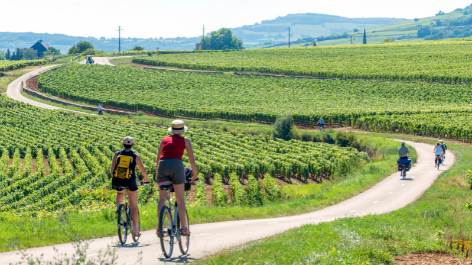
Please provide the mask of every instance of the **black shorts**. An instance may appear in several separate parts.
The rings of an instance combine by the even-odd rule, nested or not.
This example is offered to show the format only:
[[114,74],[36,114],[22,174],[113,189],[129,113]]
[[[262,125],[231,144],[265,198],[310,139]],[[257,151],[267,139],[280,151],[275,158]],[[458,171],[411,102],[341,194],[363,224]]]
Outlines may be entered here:
[[126,179],[121,179],[113,177],[112,180],[112,189],[119,191],[124,190],[118,187],[128,187],[128,190],[132,191],[136,191],[138,188],[136,181],[136,178]]

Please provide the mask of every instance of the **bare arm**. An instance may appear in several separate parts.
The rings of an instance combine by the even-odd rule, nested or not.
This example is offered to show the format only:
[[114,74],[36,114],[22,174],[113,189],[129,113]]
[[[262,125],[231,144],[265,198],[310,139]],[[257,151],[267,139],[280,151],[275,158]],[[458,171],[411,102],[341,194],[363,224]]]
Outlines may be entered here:
[[114,172],[116,166],[117,158],[118,154],[116,153],[115,153],[112,161],[111,172],[110,171],[111,176],[113,176],[113,172]]
[[149,181],[148,176],[145,168],[142,162],[140,157],[139,156],[138,154],[136,158],[136,163],[140,171],[143,175],[144,176],[144,180],[142,181],[146,182],[150,182],[150,179]]
[[189,160],[192,168],[193,176],[192,181],[196,181],[198,178],[198,174],[193,150],[191,142],[188,138],[185,138],[186,149]]
[[156,165],[156,174],[155,178],[157,181],[157,177],[158,167],[159,163],[162,152],[163,145],[161,140],[161,142],[158,150]]

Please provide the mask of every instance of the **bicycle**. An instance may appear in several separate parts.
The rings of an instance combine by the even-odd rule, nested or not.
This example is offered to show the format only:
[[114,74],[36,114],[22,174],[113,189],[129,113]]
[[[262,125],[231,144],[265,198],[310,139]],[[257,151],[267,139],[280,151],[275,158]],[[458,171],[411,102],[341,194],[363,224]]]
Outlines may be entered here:
[[[121,186],[118,188],[125,191],[123,200],[117,211],[117,219],[118,237],[121,245],[125,244],[127,240],[128,230],[132,231],[131,232],[132,236],[134,242],[138,242],[139,236],[135,236],[134,225],[131,216],[131,211],[128,205],[128,196],[126,191],[130,188]],[[145,183],[141,181],[137,186],[141,186],[145,184],[149,184],[150,182]],[[140,223],[138,220],[138,233],[140,229]],[[138,219],[139,217],[139,208],[138,210]]]
[[[167,203],[161,209],[159,216],[158,236],[160,240],[161,249],[163,253],[166,258],[170,258],[172,255],[175,238],[179,244],[180,252],[184,255],[188,253],[189,246],[190,240],[190,235],[183,235],[180,230],[181,228],[181,220],[178,214],[178,208],[177,201],[172,205],[170,194],[168,193],[173,192],[173,185],[161,185],[159,189],[167,192]],[[188,178],[185,187],[186,191],[190,190],[190,181]],[[187,228],[190,233],[189,219],[187,211],[186,210]]]
[[436,155],[435,163],[437,167],[438,171],[439,169],[439,167],[441,163],[442,163],[441,158],[442,155]]
[[325,131],[324,126],[324,124],[320,124],[319,127],[319,131]]

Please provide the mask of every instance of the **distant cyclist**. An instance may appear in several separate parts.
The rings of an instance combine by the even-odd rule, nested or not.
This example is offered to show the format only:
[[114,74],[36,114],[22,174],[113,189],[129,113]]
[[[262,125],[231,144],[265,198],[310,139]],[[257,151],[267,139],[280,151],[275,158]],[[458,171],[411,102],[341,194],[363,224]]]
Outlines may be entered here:
[[447,147],[443,140],[441,140],[440,143],[440,145],[442,149],[444,156],[445,159],[445,155],[446,153]]
[[[191,142],[188,138],[181,136],[188,129],[181,120],[174,120],[171,127],[167,130],[174,135],[164,137],[160,144],[157,157],[156,176],[154,180],[157,182],[159,187],[162,185],[173,185],[173,186],[178,207],[178,213],[179,217],[182,222],[181,229],[181,233],[185,236],[190,235],[187,225],[186,211],[184,194],[185,192],[185,183],[187,182],[184,170],[182,159],[185,150],[187,154],[192,170],[193,176],[192,181],[196,181],[198,178],[197,169]],[[157,212],[158,218],[162,207],[165,205],[168,195],[167,191],[161,190],[159,188],[159,200]]]
[[[434,152],[436,156],[441,156],[442,159],[442,154],[443,156],[444,152],[441,146],[439,140],[434,148],[434,151],[432,152]],[[442,161],[441,162],[442,164]]]
[[320,118],[318,124],[320,130],[324,129],[324,122],[323,118]]
[[98,115],[103,115],[102,108],[100,104],[98,104]]
[[399,157],[401,159],[408,159],[408,153],[410,153],[409,149],[405,146],[405,142],[403,142],[402,141],[401,146],[398,151]]
[[128,195],[135,234],[136,236],[140,236],[139,229],[139,217],[137,199],[138,201],[138,196],[137,191],[138,189],[136,181],[137,178],[135,170],[137,165],[144,178],[143,180],[146,184],[150,182],[148,178],[146,170],[139,156],[130,149],[135,145],[133,137],[127,136],[122,142],[124,149],[115,153],[113,159],[111,168],[112,182],[112,188],[117,190],[117,207],[120,206],[124,196],[124,190],[119,187],[128,187],[127,193]]

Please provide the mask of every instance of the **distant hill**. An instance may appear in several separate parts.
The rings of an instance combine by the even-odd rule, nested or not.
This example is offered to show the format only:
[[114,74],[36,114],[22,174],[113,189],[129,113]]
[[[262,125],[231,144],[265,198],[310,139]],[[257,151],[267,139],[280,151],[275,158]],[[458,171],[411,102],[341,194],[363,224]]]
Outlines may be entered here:
[[[367,35],[367,43],[377,43],[384,42],[385,39],[389,38],[394,41],[413,41],[468,37],[472,36],[472,4],[464,8],[458,8],[452,12],[446,13],[439,11],[435,16],[423,18],[419,18],[397,22],[392,24],[381,26],[368,28],[366,31]],[[363,29],[359,28],[358,32],[351,31],[339,34],[327,35],[317,38],[317,45],[321,46],[328,45],[341,45],[351,44],[351,35],[353,44],[361,44],[363,40]],[[295,47],[312,46],[314,42],[315,38],[311,37],[304,37],[291,43],[291,47]],[[287,47],[287,43],[281,43],[269,44],[253,47],[254,48],[274,48]]]
[[234,35],[243,41],[245,47],[257,46],[263,44],[270,44],[287,43],[288,39],[288,27],[291,26],[291,40],[295,41],[302,38],[313,37],[318,37],[325,36],[353,31],[355,28],[360,29],[381,26],[407,20],[402,18],[350,18],[323,14],[309,13],[291,14],[271,20],[265,20],[259,23],[253,25],[240,27],[231,29]]
[[[78,37],[70,36],[63,34],[34,33],[32,32],[20,33],[8,32],[0,32],[0,50],[4,50],[8,49],[12,50],[16,50],[16,48],[28,48],[41,39],[50,46],[60,49],[62,53],[66,53],[70,47],[80,41],[88,41],[92,43],[97,50],[105,50],[105,52],[113,52],[118,51],[118,38],[110,38]],[[175,38],[169,38],[165,39],[161,38],[144,39],[138,38],[121,38],[121,50],[129,50],[136,45],[142,46],[147,50],[155,50],[158,46],[160,50],[191,50],[195,48],[195,43],[201,41],[199,37],[192,38],[179,37]]]

